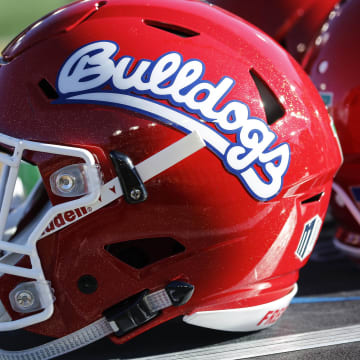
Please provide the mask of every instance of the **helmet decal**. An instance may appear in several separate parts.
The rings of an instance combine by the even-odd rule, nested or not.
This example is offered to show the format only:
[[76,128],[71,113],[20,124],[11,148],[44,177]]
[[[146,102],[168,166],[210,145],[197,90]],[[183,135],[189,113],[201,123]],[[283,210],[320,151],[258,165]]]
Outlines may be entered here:
[[322,221],[319,215],[316,216],[305,223],[302,235],[295,253],[298,258],[302,261],[311,253],[315,245],[316,239],[317,239],[322,225]]
[[[134,57],[126,55],[117,60],[113,60],[120,47],[115,42],[107,41],[98,41],[87,44],[75,51],[66,61],[59,72],[57,80],[57,88],[60,98],[53,103],[92,103],[109,105],[133,110],[150,116],[187,134],[196,131],[203,139],[210,150],[221,159],[226,169],[238,178],[252,196],[258,200],[265,201],[273,198],[282,190],[283,178],[287,171],[290,160],[290,146],[284,142],[276,146],[277,135],[262,119],[251,117],[248,105],[237,100],[230,100],[220,107],[218,106],[235,85],[235,80],[226,75],[216,84],[203,79],[205,72],[205,64],[196,58],[184,61],[180,53],[173,51],[164,54],[154,61],[142,59],[135,64]],[[236,142],[229,140],[225,134],[236,134]],[[167,100],[172,106],[156,100]],[[105,85],[110,85],[112,90],[104,90]],[[212,122],[216,127],[209,126]]]

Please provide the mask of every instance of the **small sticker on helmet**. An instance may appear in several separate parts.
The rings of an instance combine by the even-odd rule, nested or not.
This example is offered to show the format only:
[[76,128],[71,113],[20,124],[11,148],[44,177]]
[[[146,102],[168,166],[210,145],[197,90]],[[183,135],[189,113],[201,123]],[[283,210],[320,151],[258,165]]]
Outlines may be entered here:
[[320,90],[320,95],[322,98],[327,108],[328,108],[333,105],[333,92],[321,92]]
[[321,218],[317,215],[305,223],[301,238],[295,253],[298,258],[302,261],[311,253],[313,249],[321,228],[322,222]]

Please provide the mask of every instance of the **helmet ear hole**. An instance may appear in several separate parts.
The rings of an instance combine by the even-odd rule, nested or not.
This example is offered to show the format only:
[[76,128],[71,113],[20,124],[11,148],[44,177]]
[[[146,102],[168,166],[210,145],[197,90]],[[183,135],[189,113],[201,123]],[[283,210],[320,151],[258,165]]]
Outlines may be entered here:
[[258,90],[260,96],[263,104],[267,122],[270,125],[274,124],[274,123],[285,115],[285,111],[283,107],[279,101],[277,97],[256,72],[252,68],[249,73],[252,77]]
[[183,252],[185,248],[182,244],[171,238],[148,238],[146,239],[140,239],[112,244],[105,247],[105,250],[118,259],[137,269],[141,269],[158,261]]

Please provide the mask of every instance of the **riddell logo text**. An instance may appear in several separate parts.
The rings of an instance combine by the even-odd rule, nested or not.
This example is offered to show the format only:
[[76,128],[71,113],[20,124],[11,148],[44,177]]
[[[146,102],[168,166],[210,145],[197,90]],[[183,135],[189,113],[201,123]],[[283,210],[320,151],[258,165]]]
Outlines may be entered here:
[[275,323],[281,316],[286,309],[286,307],[272,311],[268,311],[264,317],[258,322],[257,326],[264,325],[271,325]]
[[50,223],[47,227],[42,234],[42,236],[53,232],[71,223],[88,214],[89,210],[85,207],[80,207],[82,208],[77,208],[73,210],[66,211],[63,213],[58,214]]

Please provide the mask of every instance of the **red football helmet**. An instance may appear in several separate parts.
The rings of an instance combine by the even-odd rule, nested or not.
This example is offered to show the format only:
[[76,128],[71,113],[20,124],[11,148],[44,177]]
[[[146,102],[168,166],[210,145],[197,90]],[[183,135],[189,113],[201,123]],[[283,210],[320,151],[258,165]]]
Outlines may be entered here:
[[283,46],[300,62],[305,52],[313,37],[319,30],[339,0],[274,0],[270,1],[258,0],[247,1],[229,0],[209,0],[210,2],[219,6],[238,15],[257,26],[277,41]]
[[[56,337],[102,328],[101,335],[113,333],[112,340],[121,343],[169,319],[182,315],[187,323],[231,331],[251,331],[267,327],[276,322],[295,294],[298,271],[306,262],[313,248],[326,212],[334,174],[340,165],[341,157],[328,115],[319,95],[307,76],[289,55],[267,36],[235,16],[200,1],[166,0],[125,0],[81,1],[59,10],[40,20],[22,33],[4,50],[0,70],[0,141],[3,152],[0,156],[2,164],[0,231],[2,235],[0,265],[1,331],[25,327],[34,332]],[[42,179],[22,204],[11,211],[11,195],[21,160],[37,166]]]
[[360,26],[359,22],[360,10],[360,4],[356,1],[343,1],[337,8],[333,17],[324,25],[323,30],[316,39],[304,60],[304,65],[321,94],[335,123],[344,154],[344,163],[335,180],[334,187],[334,195],[332,199],[332,211],[340,226],[334,241],[337,247],[352,257],[360,259],[360,177],[359,173],[360,165],[360,145],[357,137],[360,132],[360,125],[358,119],[360,112],[360,79],[358,75],[360,52],[358,48],[353,46],[360,38]]

